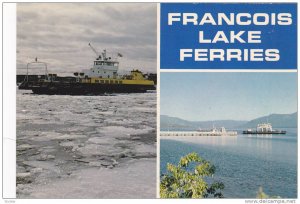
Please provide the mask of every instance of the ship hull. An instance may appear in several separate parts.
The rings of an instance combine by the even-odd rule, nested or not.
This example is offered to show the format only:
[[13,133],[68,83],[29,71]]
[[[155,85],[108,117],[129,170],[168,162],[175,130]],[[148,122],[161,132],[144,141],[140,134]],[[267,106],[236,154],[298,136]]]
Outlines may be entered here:
[[153,85],[147,85],[125,84],[94,84],[74,83],[45,83],[47,84],[43,84],[30,87],[34,94],[58,95],[99,95],[107,93],[143,93],[148,91],[149,90],[155,90],[155,86]]
[[263,132],[259,131],[243,131],[243,134],[286,134],[286,131],[281,131],[277,130],[279,131],[267,131]]

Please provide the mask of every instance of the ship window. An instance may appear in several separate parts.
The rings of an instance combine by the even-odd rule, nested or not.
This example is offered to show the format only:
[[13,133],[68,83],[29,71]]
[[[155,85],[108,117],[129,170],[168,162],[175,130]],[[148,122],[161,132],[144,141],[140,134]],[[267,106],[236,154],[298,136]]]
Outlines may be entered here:
[[119,84],[122,84],[122,81],[119,81]]
[[109,83],[109,80],[105,80],[105,83]]
[[99,80],[95,80],[95,83],[99,83]]
[[116,79],[115,84],[118,84],[118,81]]
[[113,82],[113,80],[110,80],[111,85]]
[[100,80],[101,83],[104,83],[104,80]]
[[111,66],[113,64],[110,62],[106,62],[105,65]]

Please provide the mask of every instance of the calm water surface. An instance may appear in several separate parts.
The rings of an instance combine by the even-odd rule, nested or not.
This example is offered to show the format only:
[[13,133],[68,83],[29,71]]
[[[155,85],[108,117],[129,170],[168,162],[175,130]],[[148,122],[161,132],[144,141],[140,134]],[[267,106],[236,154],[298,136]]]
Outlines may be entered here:
[[259,187],[262,186],[265,193],[272,196],[279,196],[283,198],[297,198],[297,128],[286,129],[287,135],[267,135],[263,136],[245,135],[240,134],[236,137],[162,137],[160,145],[161,174],[166,173],[166,164],[169,163],[177,164],[181,157],[191,152],[196,152],[204,158],[212,162],[216,167],[215,180],[221,181],[225,184],[224,195],[228,198],[255,198]]

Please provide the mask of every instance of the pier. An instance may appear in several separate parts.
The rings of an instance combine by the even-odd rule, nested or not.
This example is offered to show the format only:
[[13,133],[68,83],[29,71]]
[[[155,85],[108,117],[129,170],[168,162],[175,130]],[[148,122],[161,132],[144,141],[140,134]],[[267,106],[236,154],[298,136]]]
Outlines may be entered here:
[[226,131],[226,130],[223,126],[220,130],[215,128],[211,130],[207,130],[191,131],[162,131],[160,132],[160,136],[237,136],[237,132],[235,131]]

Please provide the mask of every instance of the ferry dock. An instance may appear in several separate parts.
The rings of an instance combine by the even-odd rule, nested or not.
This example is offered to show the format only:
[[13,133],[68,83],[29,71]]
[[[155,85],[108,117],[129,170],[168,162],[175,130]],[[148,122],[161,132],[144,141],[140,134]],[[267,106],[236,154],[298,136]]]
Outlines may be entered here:
[[162,131],[160,132],[160,136],[237,136],[237,132],[235,131],[225,131],[227,130],[223,127],[220,129],[215,128],[211,130],[207,130],[189,131]]

